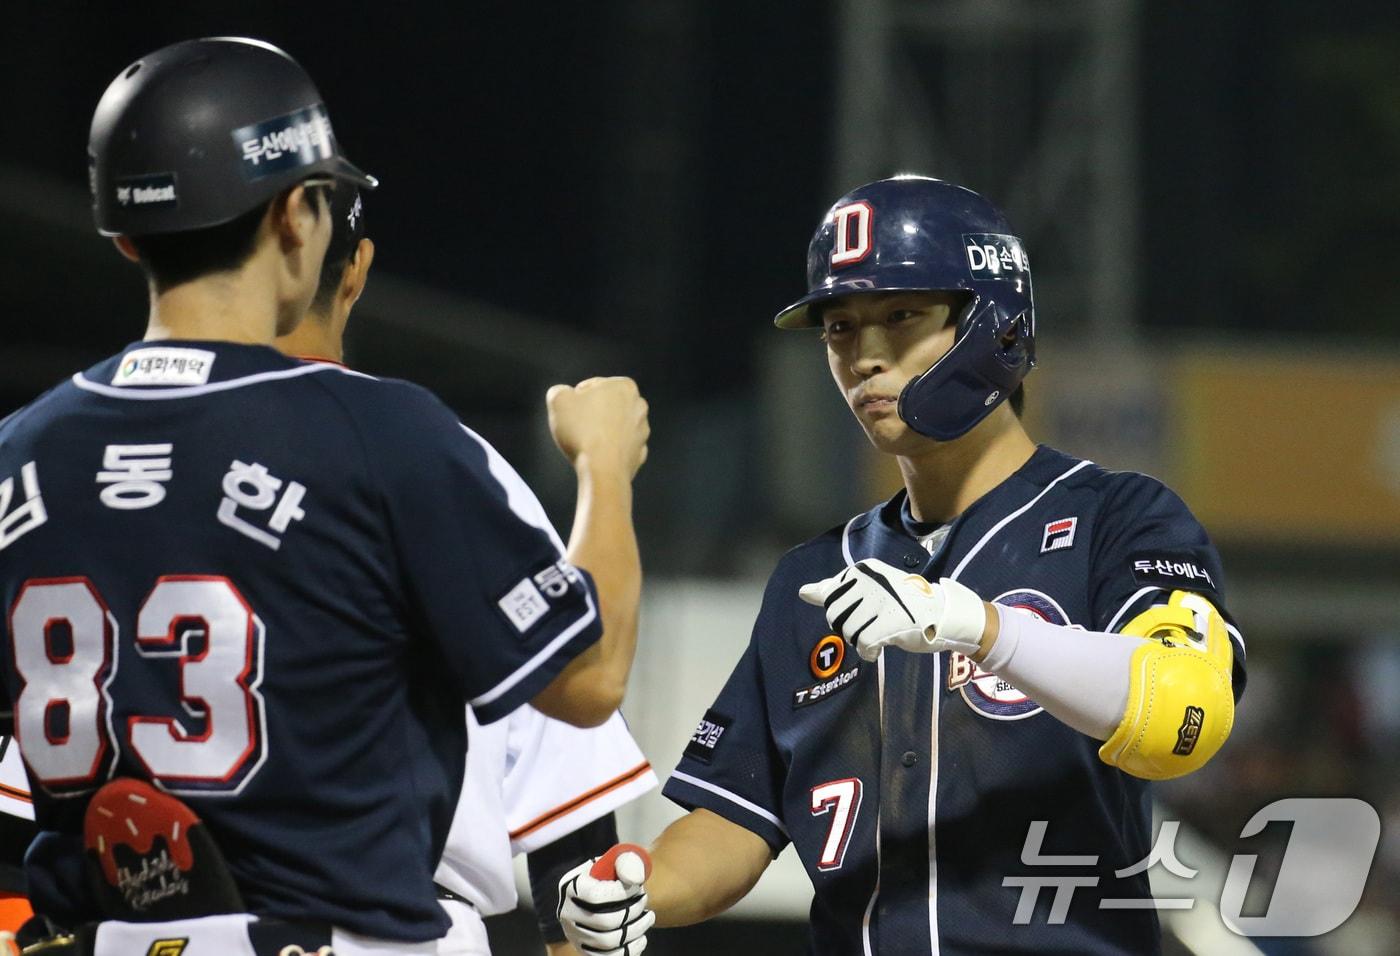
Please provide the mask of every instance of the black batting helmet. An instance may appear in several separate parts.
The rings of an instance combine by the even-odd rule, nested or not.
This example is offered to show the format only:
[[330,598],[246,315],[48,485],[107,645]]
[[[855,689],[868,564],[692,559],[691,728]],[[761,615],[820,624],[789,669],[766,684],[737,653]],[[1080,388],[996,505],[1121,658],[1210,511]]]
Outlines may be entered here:
[[108,236],[181,232],[219,225],[249,211],[310,176],[328,175],[372,190],[378,182],[341,156],[320,94],[306,71],[286,53],[271,44],[247,38],[224,37],[182,41],[146,55],[123,70],[106,90],[94,113],[89,140],[90,185],[97,231]]

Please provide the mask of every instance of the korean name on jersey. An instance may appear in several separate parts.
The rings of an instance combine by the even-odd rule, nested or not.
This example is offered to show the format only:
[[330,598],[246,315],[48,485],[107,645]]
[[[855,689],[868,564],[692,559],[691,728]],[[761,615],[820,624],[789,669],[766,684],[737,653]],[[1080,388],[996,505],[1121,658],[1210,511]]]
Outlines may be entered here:
[[96,919],[84,887],[62,883],[62,860],[81,853],[83,797],[114,774],[147,778],[188,801],[219,839],[252,911],[265,915],[320,920],[369,936],[402,940],[437,939],[448,927],[431,884],[461,787],[467,743],[464,702],[486,723],[523,705],[601,632],[592,581],[569,563],[537,500],[499,455],[425,390],[323,364],[302,364],[261,345],[141,342],[65,382],[0,424],[0,591],[8,617],[3,681],[34,787],[35,814],[56,862],[35,902],[60,919]]

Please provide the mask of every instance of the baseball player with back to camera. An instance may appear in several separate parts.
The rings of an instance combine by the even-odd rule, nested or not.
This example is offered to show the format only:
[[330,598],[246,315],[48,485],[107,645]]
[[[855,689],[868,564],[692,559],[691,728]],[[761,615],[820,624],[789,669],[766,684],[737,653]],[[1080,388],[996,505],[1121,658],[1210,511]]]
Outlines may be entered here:
[[[614,810],[657,786],[658,780],[618,712],[598,727],[576,728],[525,705],[498,722],[482,726],[467,708],[469,746],[462,792],[436,877],[441,904],[452,919],[452,928],[438,946],[443,956],[489,956],[490,948],[483,917],[511,911],[518,901],[511,856],[526,852],[534,906],[549,956],[579,956],[565,938],[557,917],[557,881],[577,859],[602,853],[618,841]],[[332,234],[318,287],[305,321],[273,343],[283,353],[308,361],[344,362],[344,337],[351,313],[367,283],[376,248],[368,235],[361,193],[353,183],[337,183],[330,195]]]
[[[663,792],[691,811],[662,833],[652,848],[649,880],[640,853],[612,880],[594,879],[586,863],[566,876],[561,889],[566,932],[600,952],[636,954],[650,925],[681,925],[708,919],[744,896],[784,845],[793,843],[815,887],[808,948],[814,954],[1147,953],[1160,951],[1160,927],[1150,899],[1151,781],[1189,774],[1215,755],[1228,736],[1244,680],[1242,639],[1225,611],[1220,561],[1205,532],[1178,497],[1150,476],[1114,471],[1032,442],[1019,421],[1022,379],[1035,363],[1035,324],[1028,253],[1002,214],[973,191],[932,178],[902,177],[862,185],[832,206],[809,245],[807,294],[775,318],[780,329],[820,328],[831,375],[871,443],[898,461],[905,487],[896,496],[784,555],[769,581],[748,648],[692,739]],[[1052,893],[1042,893],[1032,920],[1015,921],[1021,890],[1003,879],[1055,877],[1077,880],[1064,922],[1047,918]],[[1097,855],[1093,866],[1043,865],[1038,858]]]
[[577,726],[602,724],[618,707],[633,654],[641,574],[631,517],[631,481],[646,456],[646,406],[629,379],[595,380],[549,393],[551,431],[579,474],[579,509],[565,550],[520,476],[434,396],[415,386],[283,357],[269,343],[301,321],[315,292],[331,232],[326,190],[337,179],[369,189],[375,182],[341,156],[319,93],[305,71],[281,50],[256,40],[221,38],[176,43],[132,63],[109,86],[95,112],[89,144],[96,225],[145,270],[152,297],[146,339],[66,381],[0,423],[0,594],[6,614],[0,679],[30,779],[39,833],[25,860],[34,911],[100,954],[154,951],[161,940],[184,939],[187,953],[435,953],[450,924],[433,884],[463,780],[467,737],[464,703],[486,724],[527,704]]

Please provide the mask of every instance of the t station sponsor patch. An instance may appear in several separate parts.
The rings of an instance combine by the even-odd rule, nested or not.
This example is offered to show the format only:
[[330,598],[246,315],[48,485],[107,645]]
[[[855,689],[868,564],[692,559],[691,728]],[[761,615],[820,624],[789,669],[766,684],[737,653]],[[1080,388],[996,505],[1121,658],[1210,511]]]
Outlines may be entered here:
[[858,679],[861,668],[857,665],[830,678],[796,690],[793,695],[793,708],[795,709],[817,703],[850,686]]

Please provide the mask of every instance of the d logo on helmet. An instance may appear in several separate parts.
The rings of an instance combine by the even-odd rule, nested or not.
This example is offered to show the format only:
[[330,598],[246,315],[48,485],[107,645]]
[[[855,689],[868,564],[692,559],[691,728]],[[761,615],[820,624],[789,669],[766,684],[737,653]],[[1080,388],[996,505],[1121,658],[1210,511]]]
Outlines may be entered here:
[[863,261],[869,254],[873,245],[872,240],[873,209],[867,202],[858,201],[833,209],[834,241],[830,262],[833,267],[848,265]]

